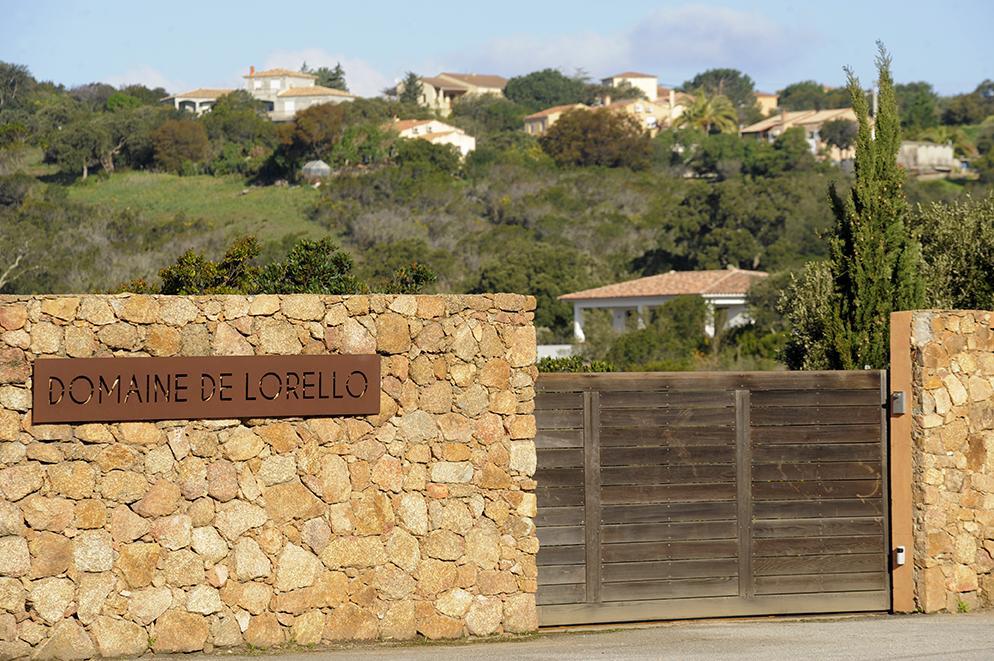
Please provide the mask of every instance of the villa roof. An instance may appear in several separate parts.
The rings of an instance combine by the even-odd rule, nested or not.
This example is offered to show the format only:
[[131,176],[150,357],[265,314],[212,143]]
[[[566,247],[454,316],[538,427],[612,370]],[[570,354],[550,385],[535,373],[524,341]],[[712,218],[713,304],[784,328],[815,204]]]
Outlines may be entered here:
[[228,88],[198,88],[187,92],[176,94],[166,97],[166,99],[179,98],[206,99],[215,99],[230,93],[236,90]]
[[657,76],[650,74],[631,71],[628,71],[608,76],[608,78],[656,78]]
[[786,127],[814,125],[818,125],[832,120],[841,119],[857,122],[857,118],[852,108],[841,108],[839,109],[815,110],[805,110],[777,113],[763,120],[742,129],[742,133],[761,133],[782,125]]
[[730,268],[722,270],[688,271],[675,271],[607,285],[600,287],[567,294],[560,296],[560,300],[577,301],[616,298],[636,298],[687,295],[744,295],[756,281],[768,277],[766,272]]
[[479,74],[471,74],[444,72],[438,76],[446,76],[476,87],[504,88],[508,82],[506,78],[497,75]]
[[585,109],[588,107],[579,103],[570,104],[554,106],[537,112],[524,117],[524,121],[543,118],[554,114],[567,112],[576,109]]
[[311,97],[332,96],[353,98],[355,95],[336,89],[315,85],[306,87],[291,87],[277,94],[278,97]]
[[302,78],[316,79],[319,78],[315,75],[298,71],[295,71],[283,68],[275,68],[267,70],[253,72],[242,77],[247,78],[279,77],[288,76]]

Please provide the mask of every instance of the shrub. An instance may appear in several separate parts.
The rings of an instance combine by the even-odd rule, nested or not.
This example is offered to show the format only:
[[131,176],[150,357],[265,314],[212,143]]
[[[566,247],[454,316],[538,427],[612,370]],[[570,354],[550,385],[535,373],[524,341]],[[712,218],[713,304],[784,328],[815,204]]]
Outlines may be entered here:
[[635,170],[647,169],[651,161],[652,148],[649,136],[637,120],[629,115],[604,109],[594,110],[577,110],[565,114],[538,140],[544,151],[560,165],[626,167]]
[[183,173],[185,168],[188,173],[190,169],[189,164],[202,162],[207,156],[209,145],[207,133],[202,124],[198,121],[187,119],[165,121],[152,135],[155,162],[163,170],[176,173]]

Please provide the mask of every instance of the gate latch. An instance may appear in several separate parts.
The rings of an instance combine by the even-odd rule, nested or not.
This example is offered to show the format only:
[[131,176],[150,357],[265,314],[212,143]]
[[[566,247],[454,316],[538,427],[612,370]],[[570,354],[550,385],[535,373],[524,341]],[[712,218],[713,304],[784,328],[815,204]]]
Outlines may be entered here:
[[906,410],[905,401],[906,403],[906,395],[904,391],[895,391],[891,393],[890,403],[891,405],[891,414],[897,416],[905,414]]

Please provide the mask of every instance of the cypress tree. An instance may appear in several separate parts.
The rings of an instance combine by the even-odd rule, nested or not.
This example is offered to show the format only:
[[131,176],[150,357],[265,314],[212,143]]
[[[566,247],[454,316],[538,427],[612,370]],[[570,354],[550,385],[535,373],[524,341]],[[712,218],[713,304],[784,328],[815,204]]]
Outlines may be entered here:
[[891,59],[883,45],[878,41],[878,111],[871,124],[866,96],[852,70],[847,68],[848,89],[859,126],[856,140],[855,179],[850,191],[842,193],[833,185],[830,192],[836,223],[830,246],[830,264],[834,289],[827,322],[829,362],[836,369],[882,368],[887,366],[889,351],[889,316],[892,311],[922,307],[924,303],[924,285],[919,243],[909,234],[906,222],[909,206],[903,190],[903,172],[895,163],[900,143],[900,120],[890,68]]

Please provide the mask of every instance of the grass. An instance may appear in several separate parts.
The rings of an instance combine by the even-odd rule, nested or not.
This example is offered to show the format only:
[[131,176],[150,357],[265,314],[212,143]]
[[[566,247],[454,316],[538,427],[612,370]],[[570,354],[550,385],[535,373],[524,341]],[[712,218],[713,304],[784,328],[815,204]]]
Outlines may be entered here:
[[109,177],[95,177],[73,183],[67,190],[71,201],[117,209],[130,209],[153,221],[168,221],[180,216],[188,220],[205,219],[212,228],[224,230],[229,236],[254,234],[262,241],[278,240],[288,235],[314,237],[328,233],[307,218],[307,212],[318,197],[318,191],[308,187],[248,187],[240,177],[186,176],[145,172],[118,172]]

